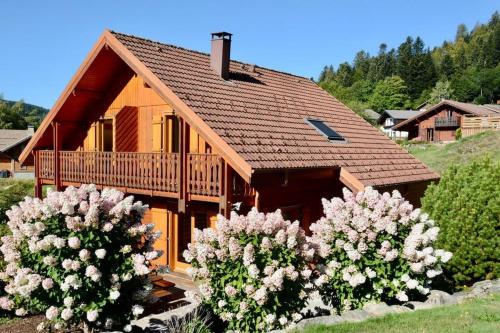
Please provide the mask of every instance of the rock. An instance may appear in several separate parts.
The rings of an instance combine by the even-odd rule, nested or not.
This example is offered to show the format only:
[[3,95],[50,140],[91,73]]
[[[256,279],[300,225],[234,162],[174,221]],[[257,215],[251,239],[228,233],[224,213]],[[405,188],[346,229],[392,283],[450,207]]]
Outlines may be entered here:
[[489,289],[492,285],[493,287],[493,282],[490,280],[483,280],[485,281],[480,281],[473,284],[472,289],[476,289],[479,288],[484,289],[482,290]]
[[456,298],[456,299],[459,304],[465,300],[470,299],[478,296],[474,294],[469,292],[461,291],[462,292],[457,292],[452,295]]
[[314,325],[330,325],[339,323],[345,321],[341,316],[336,315],[333,315],[329,316],[323,316],[304,319],[297,323],[296,327],[299,328],[304,328],[305,326]]
[[358,310],[353,310],[342,313],[341,318],[345,321],[353,322],[357,322],[362,321],[370,317],[369,313],[363,310],[357,309]]
[[382,316],[390,312],[390,308],[386,303],[382,302],[383,303],[371,304],[366,304],[363,308],[363,310],[373,316]]
[[397,305],[388,306],[387,304],[382,302],[383,303],[372,304],[368,304],[363,307],[363,310],[370,314],[372,316],[381,316],[392,313],[398,313],[411,311],[408,307]]
[[471,293],[478,295],[488,295],[488,294],[500,292],[500,284],[499,280],[486,280],[475,283],[472,287],[472,289]]
[[390,309],[389,313],[400,313],[409,312],[412,310],[407,307],[400,305],[393,305],[388,308]]
[[458,303],[458,302],[457,298],[443,291],[437,290],[431,290],[430,294],[427,299],[425,303],[428,304],[437,305],[454,304]]
[[410,309],[414,310],[429,309],[434,307],[437,305],[422,302],[416,301],[413,301],[405,303],[405,306],[409,308]]

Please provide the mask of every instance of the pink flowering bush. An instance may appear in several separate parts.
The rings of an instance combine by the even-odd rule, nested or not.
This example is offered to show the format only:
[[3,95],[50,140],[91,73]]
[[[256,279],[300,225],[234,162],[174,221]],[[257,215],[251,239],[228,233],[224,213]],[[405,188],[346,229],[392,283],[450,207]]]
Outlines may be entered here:
[[0,309],[14,312],[18,316],[43,312],[48,320],[39,326],[40,331],[52,324],[56,329],[82,324],[89,328],[101,327],[108,328],[119,326],[126,331],[130,330],[129,320],[143,312],[141,304],[150,294],[152,287],[147,278],[149,261],[157,257],[158,253],[151,249],[152,242],[160,235],[153,234],[151,225],[141,225],[141,219],[146,208],[141,202],[134,202],[132,195],[124,199],[124,194],[114,189],[104,189],[100,194],[93,185],[84,185],[79,188],[69,187],[63,192],[50,191],[44,201],[27,197],[7,212],[8,224],[12,235],[2,237],[0,250],[3,254],[6,266],[0,277],[5,283],[6,296],[0,298]]
[[429,284],[434,277],[442,273],[440,266],[451,258],[451,253],[440,249],[434,249],[433,244],[438,236],[439,228],[435,227],[433,221],[416,209],[397,192],[381,194],[372,188],[366,188],[364,192],[360,192],[355,195],[344,188],[344,199],[334,198],[330,201],[323,199],[324,212],[326,216],[310,227],[312,234],[311,240],[317,249],[319,258],[318,269],[320,274],[315,283],[324,301],[334,306],[339,311],[362,307],[365,303],[382,301],[390,303],[407,301],[429,293]]
[[233,212],[229,221],[220,215],[215,229],[196,230],[194,241],[184,253],[185,259],[192,264],[190,274],[198,284],[200,295],[189,295],[197,298],[228,324],[228,329],[237,331],[252,332],[268,330],[290,326],[301,318],[300,310],[304,307],[307,293],[306,288],[311,272],[307,264],[313,257],[314,251],[306,241],[305,233],[299,226],[298,221],[292,223],[284,220],[279,210],[274,213],[262,214],[253,209],[245,216]]

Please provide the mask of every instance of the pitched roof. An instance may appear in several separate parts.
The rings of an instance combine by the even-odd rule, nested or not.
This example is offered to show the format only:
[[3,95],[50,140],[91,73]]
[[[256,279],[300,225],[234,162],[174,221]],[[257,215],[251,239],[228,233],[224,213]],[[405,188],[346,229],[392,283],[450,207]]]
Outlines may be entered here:
[[403,120],[408,119],[412,117],[416,116],[422,112],[423,111],[407,110],[385,110],[384,113],[386,113],[390,118]]
[[367,118],[372,119],[370,120],[377,121],[380,117],[381,115],[377,112],[371,109],[364,109],[363,112]]
[[[36,149],[39,141],[46,137],[50,124],[57,116],[66,99],[73,98],[71,93],[101,50],[111,49],[134,71],[143,77],[152,88],[178,111],[181,116],[211,143],[214,147],[244,179],[249,180],[253,172],[273,169],[341,167],[341,174],[355,178],[351,181],[365,185],[381,186],[437,179],[437,175],[378,130],[307,78],[236,61],[230,62],[230,78],[226,82],[210,68],[210,55],[121,33],[105,31],[60,97],[21,156],[22,161],[27,159],[31,150]],[[344,142],[332,142],[306,122],[307,118],[320,120],[347,140]],[[91,76],[100,74],[91,72]]]
[[402,127],[416,119],[437,109],[438,109],[444,105],[452,106],[466,113],[476,116],[487,116],[491,115],[500,116],[500,106],[492,104],[482,105],[476,105],[476,104],[460,102],[452,100],[443,100],[437,104],[414,116],[394,126],[393,125],[393,129],[397,129]]
[[20,130],[6,129],[0,129],[0,152],[4,152],[21,143],[31,138],[33,134],[33,129]]
[[[255,170],[271,169],[325,167],[343,167],[365,185],[384,185],[434,179],[437,175],[345,106],[307,78],[234,61],[230,65],[230,79],[226,81],[217,76],[210,68],[210,55],[121,33],[112,32],[115,37],[198,115]],[[320,119],[346,139],[348,143],[335,143],[328,140],[306,122],[306,118]]]

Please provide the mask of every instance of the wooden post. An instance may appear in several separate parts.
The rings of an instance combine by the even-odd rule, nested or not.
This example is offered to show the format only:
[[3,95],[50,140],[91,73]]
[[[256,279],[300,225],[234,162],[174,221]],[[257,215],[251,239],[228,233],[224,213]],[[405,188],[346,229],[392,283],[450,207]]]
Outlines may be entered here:
[[178,211],[180,213],[185,213],[187,204],[187,186],[188,182],[187,177],[188,164],[187,157],[187,153],[189,150],[189,126],[184,120],[179,118],[179,170],[178,174],[179,188]]
[[60,122],[52,122],[53,132],[53,138],[54,160],[54,182],[55,188],[57,191],[61,190],[60,164],[60,159],[59,154],[61,146],[60,126]]
[[225,183],[226,185],[225,173],[226,175],[225,170],[226,163],[223,159],[219,167],[220,169],[220,184],[219,205],[219,214],[224,215],[225,217],[225,212],[227,207],[226,196],[226,190]]
[[35,174],[34,193],[36,198],[42,199],[43,193],[42,189],[42,185],[40,181],[40,168],[39,153],[37,150],[33,150],[32,152],[34,160]]
[[225,197],[225,205],[226,205],[224,214],[226,218],[229,218],[230,216],[231,209],[232,205],[233,183],[233,171],[230,165],[226,162],[225,165],[224,163],[225,167],[224,173],[225,179],[224,184],[225,182],[225,191],[224,189]]

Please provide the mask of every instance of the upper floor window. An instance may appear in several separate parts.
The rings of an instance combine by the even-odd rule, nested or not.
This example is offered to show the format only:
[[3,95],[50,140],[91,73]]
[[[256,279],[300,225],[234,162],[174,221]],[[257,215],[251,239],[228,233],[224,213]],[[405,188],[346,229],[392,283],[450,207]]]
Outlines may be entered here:
[[309,124],[319,132],[328,138],[328,140],[333,141],[345,141],[345,138],[338,133],[322,121],[317,119],[311,119],[309,118],[305,121]]
[[394,122],[393,118],[387,118],[385,121],[385,125],[386,127],[391,126],[395,125],[394,124]]

